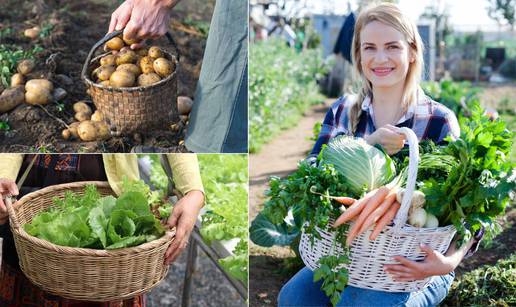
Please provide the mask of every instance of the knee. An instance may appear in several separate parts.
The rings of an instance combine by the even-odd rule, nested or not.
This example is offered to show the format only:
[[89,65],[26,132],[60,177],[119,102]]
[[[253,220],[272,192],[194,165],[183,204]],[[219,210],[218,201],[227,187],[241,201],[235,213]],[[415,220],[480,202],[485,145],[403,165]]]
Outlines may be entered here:
[[280,291],[278,295],[277,304],[279,306],[287,306],[289,301],[288,296],[290,285],[289,287],[290,282],[286,282],[288,283],[284,284]]

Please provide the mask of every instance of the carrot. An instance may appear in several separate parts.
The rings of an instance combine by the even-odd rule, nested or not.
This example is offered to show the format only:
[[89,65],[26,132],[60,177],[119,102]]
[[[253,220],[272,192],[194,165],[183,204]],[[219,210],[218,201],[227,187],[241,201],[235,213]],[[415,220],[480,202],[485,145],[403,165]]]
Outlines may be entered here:
[[332,196],[320,193],[317,192],[312,189],[313,187],[313,185],[310,189],[310,192],[317,195],[320,195],[327,198],[333,199],[340,203],[344,205],[351,205],[357,200],[355,199],[350,197],[338,196]]
[[356,222],[353,226],[349,231],[347,236],[346,243],[349,246],[354,238],[358,235],[362,225],[369,216],[382,202],[390,191],[390,188],[386,187],[387,186],[383,186],[376,191],[376,192],[370,199],[364,207]]
[[334,222],[333,227],[335,228],[346,222],[350,220],[360,213],[371,197],[377,190],[373,190],[365,195],[364,197],[359,200],[355,202]]
[[390,207],[396,199],[396,193],[392,191],[387,195],[387,196],[383,202],[372,212],[364,222],[361,227],[357,234],[359,234],[363,233],[366,230],[373,224],[377,222],[379,218],[385,214],[385,213]]
[[392,221],[400,207],[400,202],[399,204],[397,201],[393,203],[389,209],[376,225],[373,231],[369,237],[369,240],[375,240],[385,226],[389,224]]

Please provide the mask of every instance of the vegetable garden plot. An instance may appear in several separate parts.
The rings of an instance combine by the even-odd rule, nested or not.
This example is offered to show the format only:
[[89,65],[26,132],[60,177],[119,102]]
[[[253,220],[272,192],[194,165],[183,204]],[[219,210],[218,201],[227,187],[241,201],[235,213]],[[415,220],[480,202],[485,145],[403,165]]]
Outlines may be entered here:
[[[32,72],[24,75],[25,81],[32,79],[48,79],[55,89],[62,89],[58,96],[52,97],[54,101],[42,106],[30,106],[22,103],[8,112],[3,112],[0,116],[0,150],[11,152],[129,152],[134,145],[155,146],[172,152],[183,151],[182,141],[187,117],[183,117],[177,125],[164,124],[164,131],[153,131],[147,135],[133,134],[121,137],[103,138],[91,141],[65,140],[70,134],[63,136],[62,131],[75,120],[76,111],[71,107],[75,102],[84,101],[91,109],[93,105],[80,78],[80,72],[88,51],[94,43],[104,36],[107,30],[110,14],[116,7],[114,2],[93,0],[85,3],[81,1],[67,1],[65,6],[55,1],[37,1],[36,6],[31,2],[21,3],[9,0],[1,2],[0,7],[2,12],[13,12],[9,14],[1,13],[0,32],[0,57],[2,89],[11,83],[11,77],[16,71],[16,65],[22,59],[31,58],[36,62]],[[197,80],[199,75],[206,38],[205,25],[209,25],[213,4],[212,2],[200,9],[195,9],[195,4],[180,5],[172,13],[174,20],[170,29],[182,55],[178,73],[178,95],[193,97]],[[25,35],[25,30],[35,28],[39,33],[31,38]],[[164,39],[156,41],[157,46],[168,47]]]

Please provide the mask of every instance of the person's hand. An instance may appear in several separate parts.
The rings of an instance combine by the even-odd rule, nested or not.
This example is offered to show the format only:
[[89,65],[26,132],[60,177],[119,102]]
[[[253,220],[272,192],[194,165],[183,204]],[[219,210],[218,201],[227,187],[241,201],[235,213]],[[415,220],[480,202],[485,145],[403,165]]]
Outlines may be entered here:
[[386,125],[376,130],[374,133],[365,137],[366,142],[371,145],[379,144],[384,148],[386,152],[390,155],[394,154],[400,151],[404,146],[405,135],[400,132],[400,128],[390,125]]
[[4,178],[0,178],[0,225],[5,224],[7,221],[9,216],[7,210],[6,206],[4,202],[4,197],[8,195],[14,196],[18,196],[19,192],[15,182],[12,180]]
[[[141,41],[148,38],[156,38],[162,36],[167,32],[170,22],[170,11],[180,0],[126,0],[112,13],[108,33],[118,30],[124,29],[123,35],[124,39],[131,40]],[[142,43],[136,43],[131,45],[132,50],[142,47]]]
[[431,276],[445,275],[453,271],[458,264],[452,257],[447,257],[425,245],[422,244],[420,247],[427,255],[424,261],[420,262],[412,261],[400,256],[396,256],[393,258],[402,264],[388,264],[384,265],[385,272],[389,274],[394,281],[410,281],[421,280]]
[[191,233],[193,229],[200,210],[204,203],[204,195],[202,192],[194,190],[189,192],[175,204],[171,215],[168,221],[168,225],[172,227],[176,227],[176,231],[174,240],[167,250],[165,256],[165,264],[168,265],[174,261],[186,247]]

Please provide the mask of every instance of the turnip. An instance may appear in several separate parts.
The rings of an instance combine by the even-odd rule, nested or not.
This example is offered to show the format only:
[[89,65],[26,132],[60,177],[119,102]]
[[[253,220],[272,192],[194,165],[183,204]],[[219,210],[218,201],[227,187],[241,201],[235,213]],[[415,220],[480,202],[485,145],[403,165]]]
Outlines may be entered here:
[[426,221],[427,215],[426,211],[422,208],[415,208],[409,216],[408,221],[410,225],[420,228],[424,226]]
[[437,217],[430,213],[427,213],[426,220],[425,224],[424,225],[425,228],[436,228],[440,225],[439,224]]

